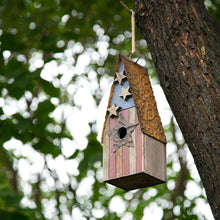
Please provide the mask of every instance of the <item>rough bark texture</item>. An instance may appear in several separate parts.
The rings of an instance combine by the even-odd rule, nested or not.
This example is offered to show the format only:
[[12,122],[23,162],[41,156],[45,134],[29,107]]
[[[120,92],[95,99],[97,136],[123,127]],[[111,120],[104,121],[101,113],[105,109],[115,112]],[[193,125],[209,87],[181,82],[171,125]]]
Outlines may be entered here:
[[208,13],[202,0],[135,0],[135,8],[137,25],[147,42],[163,89],[173,112],[176,118],[191,152],[203,183],[215,219],[220,219],[220,39],[219,26],[215,21]]

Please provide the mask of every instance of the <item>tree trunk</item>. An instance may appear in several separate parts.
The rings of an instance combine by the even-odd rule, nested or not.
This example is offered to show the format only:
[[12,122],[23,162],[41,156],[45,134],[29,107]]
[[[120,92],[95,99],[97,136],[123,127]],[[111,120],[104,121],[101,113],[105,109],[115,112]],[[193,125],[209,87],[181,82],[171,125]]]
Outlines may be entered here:
[[220,219],[220,36],[219,27],[215,20],[207,11],[202,0],[134,0],[137,25],[147,42],[163,89],[173,112],[176,118],[193,157],[206,191],[207,197],[215,219]]

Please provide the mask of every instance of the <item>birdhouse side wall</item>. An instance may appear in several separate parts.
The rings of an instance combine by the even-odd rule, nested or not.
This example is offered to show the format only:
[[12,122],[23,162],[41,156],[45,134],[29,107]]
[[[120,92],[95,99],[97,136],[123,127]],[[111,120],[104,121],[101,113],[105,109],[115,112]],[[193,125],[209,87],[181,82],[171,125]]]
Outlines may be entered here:
[[[134,107],[120,111],[118,117],[108,117],[104,134],[103,149],[103,177],[104,181],[112,184],[119,187],[127,190],[145,187],[150,186],[161,183],[166,182],[166,146],[161,142],[143,133],[141,129],[135,107]],[[114,137],[119,138],[117,133],[120,126],[118,126],[119,121],[122,121],[129,125],[138,124],[132,132],[131,136],[133,147],[124,145],[118,148],[114,146]]]
[[[104,133],[103,142],[103,177],[104,181],[111,179],[118,178],[124,176],[135,174],[143,171],[143,149],[142,147],[144,135],[141,131],[140,125],[138,119],[135,106],[131,108],[126,109],[119,112],[119,116],[112,118],[108,117]],[[127,124],[137,124],[134,129],[129,136],[129,140],[132,139],[132,144],[128,143],[130,146],[121,146],[115,151],[116,146],[114,146],[114,137],[118,138],[117,130],[113,129],[118,126],[116,125],[121,118],[124,122],[125,120]]]
[[106,121],[104,130],[102,135],[103,137],[102,136],[103,141],[102,139],[103,149],[103,181],[105,181],[109,179],[109,165],[110,149],[110,138],[108,136],[110,130],[109,127],[109,117]]
[[165,182],[166,182],[167,177],[166,166],[166,145],[163,143],[147,135],[144,135],[143,138],[143,171],[148,174],[152,176]]

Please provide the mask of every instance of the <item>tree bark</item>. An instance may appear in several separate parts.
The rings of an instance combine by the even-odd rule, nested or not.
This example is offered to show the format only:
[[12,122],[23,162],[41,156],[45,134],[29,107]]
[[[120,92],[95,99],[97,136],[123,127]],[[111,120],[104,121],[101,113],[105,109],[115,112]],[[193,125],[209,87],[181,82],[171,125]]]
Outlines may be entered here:
[[212,210],[215,219],[220,219],[220,32],[220,28],[215,20],[207,11],[202,0],[134,0],[137,26],[147,42],[152,55],[153,61],[160,80],[161,84],[171,108],[175,116],[190,150],[192,154],[207,194],[207,198]]

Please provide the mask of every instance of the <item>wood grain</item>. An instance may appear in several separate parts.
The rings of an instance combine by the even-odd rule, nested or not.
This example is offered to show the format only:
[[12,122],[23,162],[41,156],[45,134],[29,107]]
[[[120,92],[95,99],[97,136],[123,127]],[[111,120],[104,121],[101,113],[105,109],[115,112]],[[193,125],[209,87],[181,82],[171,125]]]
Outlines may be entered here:
[[[123,149],[123,156],[122,161],[123,159],[122,174],[123,176],[128,175],[129,175],[129,148],[128,146],[124,146]],[[130,109],[123,110],[124,114],[123,115],[125,119],[125,120],[129,122],[129,113]]]
[[106,127],[105,136],[103,140],[103,179],[104,181],[108,179],[109,179],[109,155],[110,147],[109,130],[109,120],[107,120]]
[[[109,161],[110,159],[109,164],[109,178],[112,179],[110,178],[115,178],[116,176],[116,154],[114,152],[113,143],[113,139],[108,136],[110,144],[109,147],[110,148],[109,155],[110,158]],[[110,131],[115,127],[116,123],[116,118],[109,118],[110,122]]]
[[137,173],[142,171],[142,165],[143,161],[142,163],[143,155],[142,146],[143,140],[142,142],[143,134],[141,130],[140,123],[136,128],[136,171]]
[[[136,147],[130,147],[129,150],[129,166],[130,174],[132,174],[136,173]],[[132,123],[138,122],[137,116],[136,115],[136,111],[135,107],[129,109],[129,122]],[[134,146],[136,146],[136,130],[134,130],[134,132],[132,134],[132,138],[134,142]]]
[[143,171],[155,177],[164,181],[166,181],[166,145],[158,141],[153,138],[146,135],[144,135],[143,140],[144,138],[143,149],[143,158],[144,156],[143,165]]

